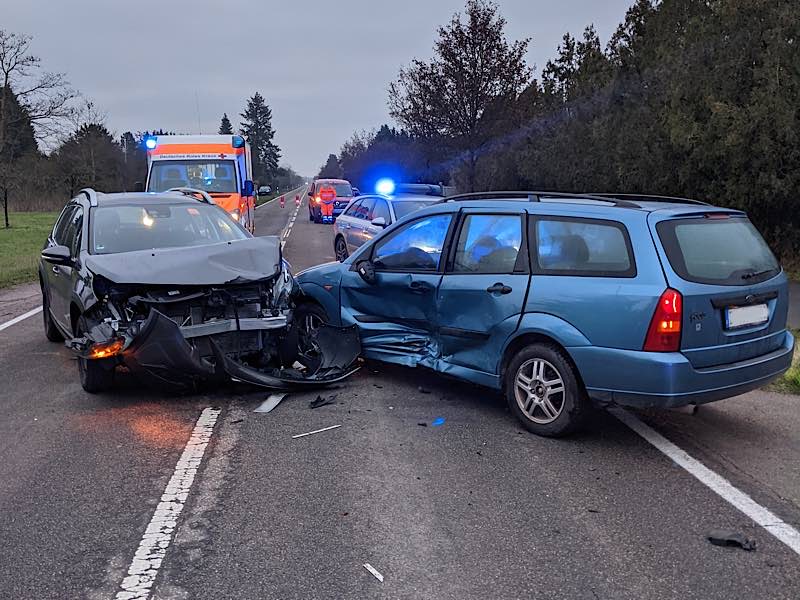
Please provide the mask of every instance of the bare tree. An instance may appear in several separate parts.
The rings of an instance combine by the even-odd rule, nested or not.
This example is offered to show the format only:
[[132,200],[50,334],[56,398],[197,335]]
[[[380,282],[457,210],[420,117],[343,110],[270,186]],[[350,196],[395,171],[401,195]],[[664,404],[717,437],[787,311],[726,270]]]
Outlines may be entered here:
[[[71,102],[76,96],[76,92],[70,88],[64,74],[41,71],[41,60],[30,52],[31,37],[23,34],[10,33],[0,29],[0,184],[3,194],[5,224],[8,228],[8,189],[15,159],[13,131],[26,124],[33,128],[36,139],[44,143],[54,138],[73,114]],[[11,111],[12,104],[19,109]]]
[[448,139],[463,153],[469,188],[474,189],[477,159],[483,145],[493,137],[496,124],[507,107],[530,80],[531,72],[525,61],[529,39],[508,43],[504,32],[506,23],[496,4],[487,0],[467,0],[465,15],[455,14],[447,26],[439,28],[433,59],[428,62],[415,59],[409,67],[401,69],[397,81],[390,85],[389,97],[390,114],[412,135]]

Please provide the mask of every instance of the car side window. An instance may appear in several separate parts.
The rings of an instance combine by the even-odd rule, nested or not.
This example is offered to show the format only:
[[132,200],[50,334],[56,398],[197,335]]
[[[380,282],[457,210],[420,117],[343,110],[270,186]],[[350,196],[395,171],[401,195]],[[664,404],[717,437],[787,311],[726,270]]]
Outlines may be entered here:
[[68,245],[65,241],[66,233],[73,215],[77,207],[74,205],[67,205],[62,212],[53,229],[52,237],[56,244],[61,245]]
[[442,253],[451,219],[451,214],[440,214],[426,217],[408,223],[386,238],[378,242],[375,246],[373,256],[373,262],[376,268],[388,270],[411,271],[437,271],[440,265]]
[[452,273],[482,273],[509,274],[514,272],[522,245],[522,220],[520,215],[506,214],[496,214],[492,215],[468,215],[464,220],[456,247]]
[[620,277],[635,277],[636,271],[631,244],[626,228],[619,222],[587,219],[555,218],[541,218],[535,224],[537,271],[542,274]]
[[368,217],[370,221],[382,217],[387,225],[391,223],[391,218],[387,202],[385,200],[378,198],[375,202],[372,212],[372,214]]
[[367,220],[372,211],[372,208],[374,204],[374,198],[365,198],[360,201],[359,207],[354,216],[360,219]]
[[75,207],[66,226],[64,237],[64,245],[70,248],[72,257],[76,257],[80,248],[80,244],[82,236],[83,215],[83,211],[81,207]]
[[356,217],[356,214],[359,209],[359,206],[361,202],[362,201],[358,200],[359,201],[351,202],[345,210],[344,214],[350,217]]

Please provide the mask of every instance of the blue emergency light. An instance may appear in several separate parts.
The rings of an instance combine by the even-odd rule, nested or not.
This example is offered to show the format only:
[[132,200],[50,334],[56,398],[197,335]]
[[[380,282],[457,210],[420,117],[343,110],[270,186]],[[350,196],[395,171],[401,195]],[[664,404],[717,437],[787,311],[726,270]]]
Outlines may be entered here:
[[241,148],[245,147],[245,141],[243,137],[241,136],[233,136],[232,139],[232,147],[235,148]]
[[157,139],[153,137],[149,137],[145,139],[145,146],[148,150],[152,150],[156,148],[157,144]]
[[391,179],[387,178],[383,178],[376,182],[375,189],[378,194],[388,196],[393,194],[396,187],[395,182]]

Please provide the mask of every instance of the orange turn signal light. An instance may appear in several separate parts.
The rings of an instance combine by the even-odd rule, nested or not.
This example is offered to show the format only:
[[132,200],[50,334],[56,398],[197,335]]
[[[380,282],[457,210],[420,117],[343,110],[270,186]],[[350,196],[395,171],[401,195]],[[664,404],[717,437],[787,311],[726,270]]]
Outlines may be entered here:
[[123,338],[117,338],[108,342],[96,343],[91,346],[89,350],[88,358],[93,359],[99,359],[112,357],[120,354],[123,349],[125,343]]

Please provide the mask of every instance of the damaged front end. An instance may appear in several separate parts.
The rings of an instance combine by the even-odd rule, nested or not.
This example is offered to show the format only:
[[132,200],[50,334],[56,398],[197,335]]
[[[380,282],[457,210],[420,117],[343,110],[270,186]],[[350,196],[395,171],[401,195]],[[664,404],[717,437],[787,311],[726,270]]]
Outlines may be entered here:
[[83,334],[66,342],[85,360],[100,360],[122,366],[149,384],[173,389],[190,390],[203,383],[237,381],[274,389],[282,389],[334,383],[356,371],[355,361],[361,350],[356,327],[339,328],[322,324],[310,330],[304,329],[304,319],[294,318],[304,297],[283,260],[278,260],[274,275],[253,281],[239,277],[224,284],[172,285],[160,283],[114,283],[107,277],[96,273],[93,278],[93,291],[97,301],[83,316]]

